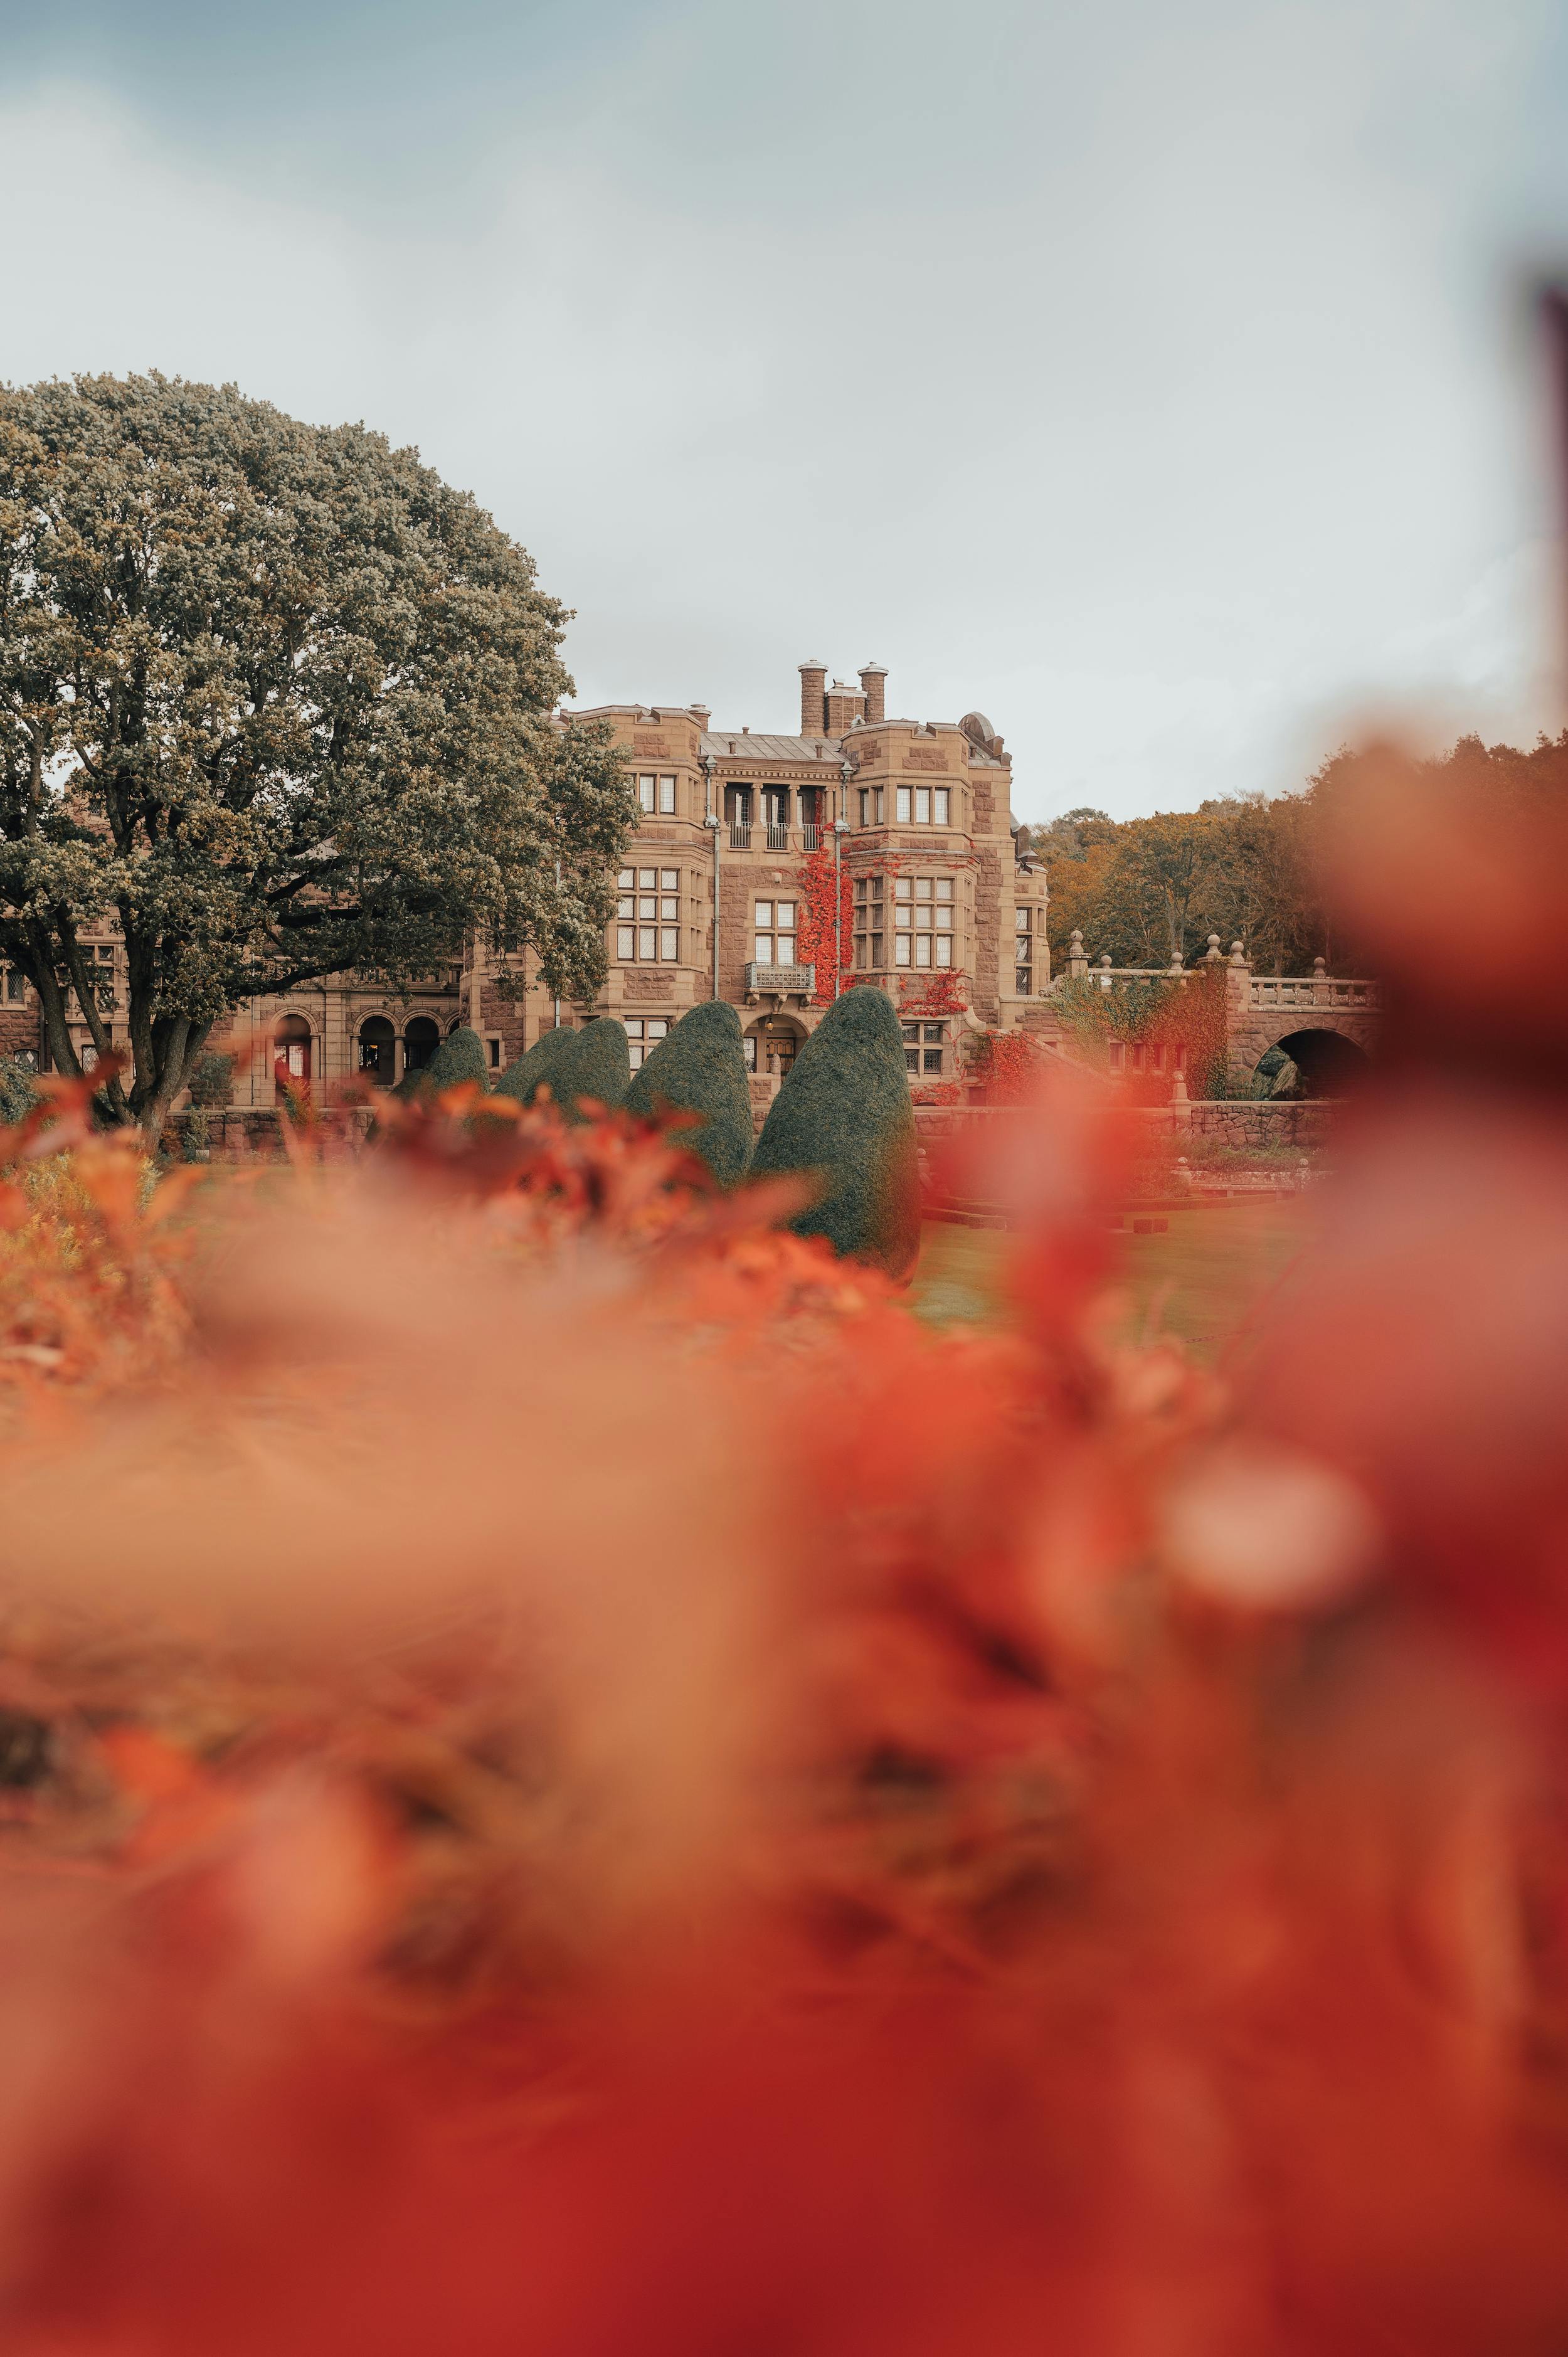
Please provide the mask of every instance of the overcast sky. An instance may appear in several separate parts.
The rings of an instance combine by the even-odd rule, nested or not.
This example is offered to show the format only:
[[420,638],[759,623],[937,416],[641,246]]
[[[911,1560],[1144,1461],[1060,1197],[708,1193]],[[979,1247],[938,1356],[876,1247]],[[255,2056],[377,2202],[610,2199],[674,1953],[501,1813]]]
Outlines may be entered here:
[[1545,439],[1520,291],[1526,272],[1568,254],[1568,6],[1552,0],[0,0],[0,138],[7,189],[0,288],[0,376],[155,367],[242,386],[315,421],[364,417],[476,494],[535,554],[544,585],[578,609],[566,650],[582,700],[707,701],[722,725],[793,727],[800,659],[888,664],[890,710],[929,719],[984,709],[1013,748],[1020,817],[1090,802],[1122,814],[1294,784],[1372,712],[1513,737],[1554,726]]

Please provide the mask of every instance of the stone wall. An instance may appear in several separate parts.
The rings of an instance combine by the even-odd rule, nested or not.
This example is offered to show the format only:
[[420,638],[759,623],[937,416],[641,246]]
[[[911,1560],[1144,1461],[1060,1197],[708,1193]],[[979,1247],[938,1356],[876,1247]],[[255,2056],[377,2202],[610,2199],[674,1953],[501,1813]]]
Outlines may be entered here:
[[[209,1149],[214,1160],[280,1159],[284,1157],[283,1115],[276,1110],[232,1107],[209,1110],[206,1115]],[[322,1127],[349,1145],[361,1145],[371,1125],[374,1113],[369,1108],[335,1109],[322,1114]],[[197,1124],[195,1135],[200,1136],[199,1121],[188,1111],[171,1114],[165,1127],[178,1141],[182,1154],[188,1151],[194,1120]]]
[[1306,1101],[1196,1101],[1187,1108],[1150,1108],[1139,1115],[1176,1138],[1204,1139],[1219,1145],[1242,1149],[1317,1146],[1326,1138],[1338,1108],[1335,1100]]
[[[1202,1140],[1240,1149],[1318,1146],[1327,1136],[1339,1106],[1334,1100],[1294,1102],[1196,1101],[1185,1108],[1156,1107],[1134,1109],[1137,1118],[1175,1139]],[[1015,1109],[980,1105],[916,1106],[916,1128],[922,1144],[956,1135],[968,1125],[1004,1118]]]

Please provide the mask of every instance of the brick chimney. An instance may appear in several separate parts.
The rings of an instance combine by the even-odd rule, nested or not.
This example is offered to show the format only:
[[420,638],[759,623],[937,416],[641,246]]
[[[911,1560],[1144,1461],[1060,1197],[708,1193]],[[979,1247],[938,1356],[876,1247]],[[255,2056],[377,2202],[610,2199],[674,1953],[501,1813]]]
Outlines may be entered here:
[[882,723],[886,716],[886,667],[873,662],[860,668],[859,677],[865,698],[865,716],[868,724]]
[[824,733],[826,725],[825,691],[827,666],[818,662],[807,662],[799,665],[800,679],[800,735],[815,736]]
[[862,691],[849,689],[846,684],[834,679],[825,695],[827,734],[843,738],[855,720],[865,717],[865,697]]

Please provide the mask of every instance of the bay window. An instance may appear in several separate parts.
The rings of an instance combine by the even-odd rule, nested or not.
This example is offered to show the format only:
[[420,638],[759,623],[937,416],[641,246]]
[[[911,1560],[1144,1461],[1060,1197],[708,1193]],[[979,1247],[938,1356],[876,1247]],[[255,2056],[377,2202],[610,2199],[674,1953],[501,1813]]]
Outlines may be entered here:
[[618,961],[642,963],[680,962],[680,874],[677,869],[628,868],[619,871],[616,953]]
[[950,877],[914,877],[900,875],[895,880],[895,963],[898,967],[950,968],[954,963],[954,879]]

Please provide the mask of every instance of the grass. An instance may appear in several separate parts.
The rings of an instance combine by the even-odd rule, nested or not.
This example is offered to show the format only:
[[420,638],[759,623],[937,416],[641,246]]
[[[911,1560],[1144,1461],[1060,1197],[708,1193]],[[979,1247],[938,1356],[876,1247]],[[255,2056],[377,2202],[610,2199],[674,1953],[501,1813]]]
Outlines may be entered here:
[[[1164,1235],[1123,1234],[1123,1284],[1128,1299],[1130,1331],[1141,1337],[1173,1334],[1205,1360],[1218,1357],[1287,1269],[1307,1236],[1311,1214],[1301,1198],[1265,1198],[1199,1210],[1170,1211]],[[990,1321],[1005,1315],[998,1292],[1009,1239],[1002,1232],[928,1222],[910,1297],[918,1313],[935,1322]]]

